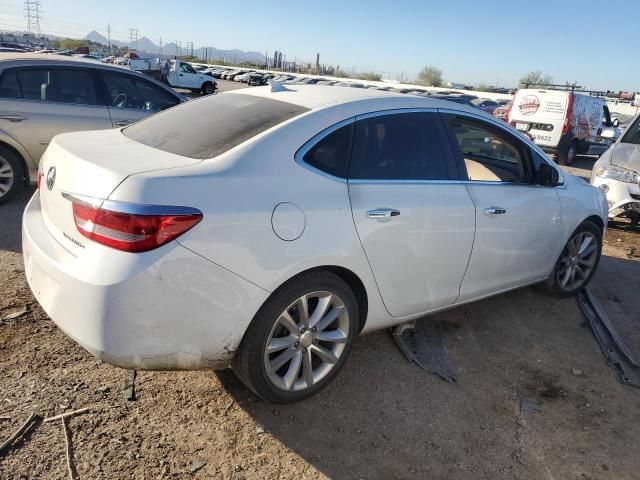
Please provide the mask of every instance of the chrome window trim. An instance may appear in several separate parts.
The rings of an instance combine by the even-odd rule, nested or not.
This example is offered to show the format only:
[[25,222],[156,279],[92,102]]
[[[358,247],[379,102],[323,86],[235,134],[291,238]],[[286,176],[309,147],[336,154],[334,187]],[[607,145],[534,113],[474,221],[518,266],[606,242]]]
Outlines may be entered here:
[[[513,129],[509,126],[505,126],[505,123],[494,118],[474,113],[461,110],[456,110],[448,108],[438,108],[439,113],[450,114],[469,117],[474,120],[485,121],[495,127],[505,132],[506,134],[514,136],[514,134],[523,135],[517,130]],[[541,155],[544,160],[558,172],[559,178],[563,182],[553,187],[544,187],[547,188],[556,188],[565,186],[566,184],[564,173],[555,163],[551,162],[542,149],[527,137],[526,136],[521,138],[527,145]],[[485,183],[508,184],[513,184],[513,182],[490,182],[482,181]],[[469,181],[475,184],[480,182],[478,181]],[[533,185],[531,184],[518,184],[521,185]]]
[[294,155],[294,159],[300,166],[324,177],[329,179],[343,183],[347,183],[347,179],[345,178],[335,176],[317,168],[305,162],[304,157],[308,151],[324,138],[344,126],[355,123],[357,117],[352,117],[341,121],[323,130],[304,143],[303,146],[298,149]]
[[140,204],[113,200],[105,200],[93,197],[65,192],[61,192],[62,197],[70,201],[83,204],[95,208],[102,208],[115,212],[139,215],[193,215],[198,214],[202,215],[202,212],[196,208],[183,206],[159,205]]
[[373,112],[369,112],[364,114],[358,115],[355,118],[356,121],[365,119],[378,117],[380,116],[391,115],[407,113],[438,113],[438,109],[433,107],[410,107],[406,108],[397,108],[385,110],[381,110]]

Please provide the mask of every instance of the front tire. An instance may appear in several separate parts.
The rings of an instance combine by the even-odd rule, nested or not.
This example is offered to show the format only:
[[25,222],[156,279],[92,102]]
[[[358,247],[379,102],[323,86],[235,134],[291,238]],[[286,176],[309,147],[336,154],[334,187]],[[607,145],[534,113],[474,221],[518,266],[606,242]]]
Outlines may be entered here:
[[267,401],[275,403],[293,403],[308,398],[323,389],[337,374],[344,364],[358,332],[358,303],[352,290],[341,278],[327,271],[319,270],[301,274],[280,287],[265,303],[255,316],[245,334],[232,365],[235,373],[249,389]]
[[557,298],[565,298],[573,296],[586,287],[592,278],[599,263],[602,247],[602,230],[591,221],[585,221],[573,232],[556,263],[553,272],[545,284],[546,291]]
[[24,174],[21,162],[12,151],[0,146],[0,204],[4,203],[19,192],[24,187]]
[[201,91],[203,96],[204,95],[210,95],[214,93],[215,93],[215,89],[214,85],[210,82],[206,82],[202,87]]

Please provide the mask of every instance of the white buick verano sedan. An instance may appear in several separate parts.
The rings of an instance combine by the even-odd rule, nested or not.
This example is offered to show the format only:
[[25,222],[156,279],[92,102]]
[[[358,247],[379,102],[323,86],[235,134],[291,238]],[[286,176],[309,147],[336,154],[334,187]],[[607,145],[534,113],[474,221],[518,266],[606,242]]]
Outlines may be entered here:
[[37,299],[57,325],[90,352],[109,363],[129,369],[213,369],[231,366],[249,388],[269,402],[292,402],[306,398],[326,386],[342,367],[358,334],[399,324],[426,314],[530,284],[543,283],[552,294],[569,297],[587,285],[598,264],[608,208],[602,191],[559,170],[538,147],[509,127],[478,110],[439,100],[376,91],[334,87],[276,85],[230,92],[189,102],[120,130],[65,134],[55,137],[41,161],[39,188],[24,212],[23,247],[27,279]]

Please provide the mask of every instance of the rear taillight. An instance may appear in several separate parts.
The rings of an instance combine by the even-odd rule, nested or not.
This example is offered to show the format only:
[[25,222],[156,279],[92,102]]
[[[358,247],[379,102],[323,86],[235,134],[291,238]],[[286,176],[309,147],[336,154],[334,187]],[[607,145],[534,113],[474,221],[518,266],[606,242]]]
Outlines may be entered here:
[[[183,207],[168,207],[141,205],[122,204],[126,208],[118,208],[118,202],[107,201],[100,207],[72,198],[74,220],[78,230],[82,235],[91,240],[116,249],[131,252],[142,252],[154,249],[175,239],[196,225],[202,218],[202,214],[194,209]],[[142,213],[131,213],[137,206]],[[144,211],[155,211],[149,215]]]
[[575,94],[571,93],[570,92],[569,96],[567,109],[562,131],[563,135],[569,133],[571,126],[574,105],[575,99]]

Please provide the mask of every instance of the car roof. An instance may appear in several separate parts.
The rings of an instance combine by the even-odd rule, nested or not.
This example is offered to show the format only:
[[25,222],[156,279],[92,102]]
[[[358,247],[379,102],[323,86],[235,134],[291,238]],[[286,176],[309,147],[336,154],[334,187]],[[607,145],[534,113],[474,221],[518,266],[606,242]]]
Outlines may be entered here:
[[359,104],[357,110],[361,110],[361,114],[378,110],[413,108],[432,108],[453,109],[485,117],[493,121],[495,118],[478,109],[463,104],[450,102],[446,100],[371,89],[316,85],[298,84],[284,84],[281,89],[274,89],[270,86],[231,90],[222,94],[253,95],[298,105],[312,110],[342,104]]
[[11,66],[48,65],[59,65],[76,66],[94,68],[101,68],[119,71],[123,71],[134,72],[128,68],[111,64],[101,63],[91,59],[86,58],[52,54],[30,53],[22,53],[18,54],[8,53],[0,53],[0,69],[6,68]]

